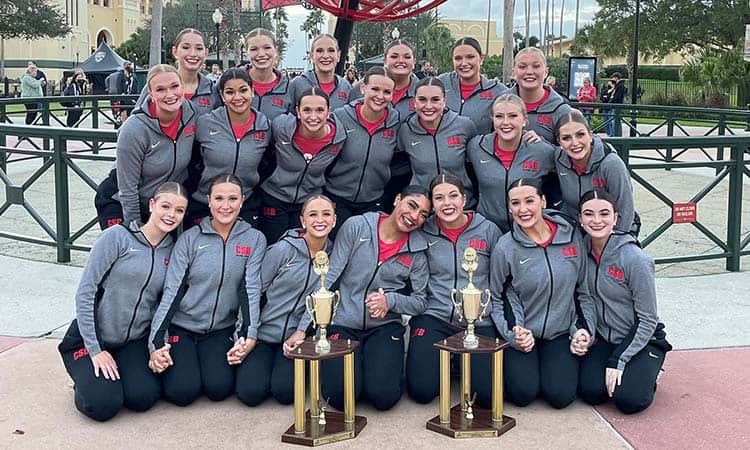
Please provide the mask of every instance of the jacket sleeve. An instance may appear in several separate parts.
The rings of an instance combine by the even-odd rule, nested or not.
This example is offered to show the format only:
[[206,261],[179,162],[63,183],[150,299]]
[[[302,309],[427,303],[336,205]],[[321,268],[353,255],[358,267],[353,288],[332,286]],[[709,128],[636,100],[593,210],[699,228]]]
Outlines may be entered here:
[[[596,328],[596,308],[594,300],[590,294],[588,287],[587,272],[587,264],[592,264],[587,255],[581,255],[582,259],[579,269],[577,283],[574,298],[576,316],[576,320],[571,326],[569,332],[571,339],[579,329],[585,329],[589,334],[591,338],[590,345],[593,345]],[[578,238],[577,243],[579,249],[585,249],[582,239]]]
[[635,318],[634,328],[618,346],[607,362],[607,367],[623,370],[632,357],[639,352],[646,346],[657,327],[657,312],[654,267],[653,260],[645,255],[641,255],[638,259],[627,265],[627,277],[632,295]]
[[140,225],[141,221],[139,188],[145,155],[148,145],[147,139],[144,139],[144,133],[138,131],[138,122],[132,121],[124,124],[119,133],[116,148],[116,158],[117,178],[119,193],[119,198],[123,211],[123,223],[134,221]]
[[329,271],[326,277],[326,288],[329,289],[334,285],[345,269],[351,259],[354,243],[357,238],[357,233],[358,223],[360,219],[359,216],[355,216],[345,221],[338,233],[335,242],[334,247],[329,259],[330,262]]
[[407,295],[397,292],[387,292],[385,295],[389,310],[401,314],[405,314],[414,316],[422,314],[426,309],[427,304],[426,291],[427,285],[429,278],[429,271],[426,256],[424,252],[417,252],[412,255],[413,259],[409,277],[411,284],[411,294]]
[[76,316],[80,334],[86,348],[91,356],[94,356],[102,351],[96,332],[96,323],[95,306],[97,293],[101,284],[120,255],[121,248],[114,229],[101,235],[92,248],[75,296]]
[[283,240],[281,240],[267,248],[260,271],[261,279],[261,292],[266,292],[277,276],[282,265],[287,255],[294,250]]
[[245,270],[245,286],[248,304],[247,305],[248,317],[243,318],[243,323],[248,324],[247,329],[243,335],[248,338],[257,339],[258,330],[260,325],[260,309],[261,287],[262,283],[261,278],[261,273],[262,265],[266,251],[266,242],[265,238],[261,233],[256,231],[258,236],[256,245],[250,257],[246,259]]
[[606,181],[606,190],[613,195],[617,203],[618,220],[615,228],[619,231],[627,233],[629,232],[635,216],[632,184],[629,172],[625,164],[615,152],[607,156],[602,163],[603,176]]
[[[509,262],[507,261],[505,248],[502,246],[502,237],[499,243],[493,248],[490,260],[490,280],[491,302],[492,307],[491,316],[497,330],[503,338],[516,348],[515,336],[512,330],[513,325],[524,326],[523,314],[523,310],[520,306],[520,301],[511,286],[511,270]],[[510,316],[512,324],[505,318]]]
[[174,247],[170,259],[170,263],[167,270],[162,297],[152,320],[148,344],[150,352],[164,346],[171,320],[178,308],[187,285],[187,278],[192,256],[193,233],[187,232],[180,237]]

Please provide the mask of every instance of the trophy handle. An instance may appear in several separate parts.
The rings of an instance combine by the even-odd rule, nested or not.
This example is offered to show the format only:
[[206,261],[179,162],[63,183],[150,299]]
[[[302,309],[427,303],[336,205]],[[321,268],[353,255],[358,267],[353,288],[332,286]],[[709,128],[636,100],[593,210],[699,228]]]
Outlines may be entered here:
[[456,301],[456,295],[458,292],[455,288],[450,290],[450,297],[452,302],[454,306],[458,311],[459,319],[459,321],[463,321],[463,315],[462,313],[463,311],[461,303]]
[[338,305],[339,306],[341,299],[339,290],[334,291],[334,297],[332,306],[331,321],[332,322],[337,310]]
[[489,289],[485,289],[485,291],[487,298],[485,302],[483,303],[482,304],[480,299],[480,305],[482,309],[478,317],[478,320],[482,320],[490,303],[491,299],[491,293]]
[[309,295],[305,297],[305,306],[308,314],[310,315],[313,327],[313,328],[317,327],[317,324],[315,318],[315,311],[312,297],[313,296]]

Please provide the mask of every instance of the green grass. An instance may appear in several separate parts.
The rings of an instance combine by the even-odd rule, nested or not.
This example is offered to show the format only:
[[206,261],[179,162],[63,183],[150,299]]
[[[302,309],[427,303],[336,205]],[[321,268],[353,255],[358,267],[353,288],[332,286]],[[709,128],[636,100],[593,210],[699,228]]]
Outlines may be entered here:
[[[24,104],[12,104],[10,105],[6,105],[6,113],[10,115],[15,116],[19,113],[25,113],[26,111]],[[50,108],[55,116],[63,116],[65,113],[65,108],[57,102],[50,103]]]

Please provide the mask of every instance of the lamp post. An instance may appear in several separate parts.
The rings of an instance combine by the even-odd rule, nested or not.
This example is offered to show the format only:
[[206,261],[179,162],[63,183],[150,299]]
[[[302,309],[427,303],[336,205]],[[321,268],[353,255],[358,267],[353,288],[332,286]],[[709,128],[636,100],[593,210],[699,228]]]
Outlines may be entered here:
[[[639,27],[640,5],[640,0],[635,0],[635,9],[634,20],[635,24],[634,28],[633,49],[633,55],[631,79],[631,104],[637,104],[638,98],[638,65],[639,53]],[[635,112],[631,116],[631,123],[630,136],[635,136],[637,133],[637,118]]]
[[219,36],[219,29],[223,19],[223,15],[220,8],[216,8],[211,16],[216,28],[216,54],[217,64],[219,64],[220,55]]
[[391,36],[393,40],[395,40],[399,39],[400,35],[400,32],[397,27],[394,27],[392,31],[391,32]]

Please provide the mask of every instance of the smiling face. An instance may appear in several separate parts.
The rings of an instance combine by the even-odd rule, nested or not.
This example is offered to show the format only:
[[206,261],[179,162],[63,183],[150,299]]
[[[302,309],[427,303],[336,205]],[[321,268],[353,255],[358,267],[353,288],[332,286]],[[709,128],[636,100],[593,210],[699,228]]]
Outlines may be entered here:
[[340,56],[340,52],[335,41],[329,37],[325,36],[315,41],[311,49],[312,61],[317,71],[321,73],[330,73],[334,71]]
[[253,90],[245,80],[238,78],[227,81],[224,85],[221,95],[224,103],[230,112],[237,115],[241,115],[247,112],[252,105]]
[[606,239],[613,231],[614,226],[617,221],[617,215],[612,204],[608,201],[602,199],[594,198],[587,201],[581,205],[580,222],[584,230],[594,239]]
[[188,201],[184,196],[171,193],[163,193],[149,201],[149,208],[151,212],[148,222],[155,226],[164,233],[168,233],[176,229],[183,220],[187,207]]
[[325,98],[317,95],[306,95],[300,100],[300,104],[297,108],[297,115],[304,132],[309,136],[315,136],[321,133],[326,124],[330,111]]
[[240,186],[234,183],[224,182],[212,186],[208,197],[209,207],[213,220],[222,225],[232,225],[236,220],[238,216],[244,200]]
[[258,70],[266,70],[274,68],[274,63],[278,55],[278,53],[273,41],[269,36],[257,35],[250,38],[246,41],[248,59],[252,62],[252,67]]
[[453,51],[453,57],[454,69],[461,79],[462,82],[468,84],[473,84],[480,81],[480,77],[479,72],[483,59],[477,50],[473,47],[469,45],[458,45]]
[[364,107],[377,114],[381,113],[385,110],[392,99],[395,82],[391,78],[381,75],[370,75],[367,82],[362,84],[362,90],[364,98]]
[[571,121],[566,124],[561,126],[558,131],[558,140],[561,147],[568,156],[573,164],[580,167],[585,167],[588,163],[591,154],[593,138],[592,134],[584,124],[575,121]]
[[511,189],[508,194],[508,203],[511,214],[515,222],[523,229],[530,229],[535,227],[539,222],[543,220],[542,211],[546,204],[544,197],[539,195],[533,186],[519,186]]
[[420,120],[426,125],[435,128],[442,116],[445,108],[445,96],[442,90],[439,86],[427,85],[419,88],[415,94],[414,103],[416,112]]
[[442,183],[435,185],[432,189],[432,203],[434,212],[442,223],[448,225],[460,220],[464,214],[464,207],[466,200],[466,196],[460,192],[458,187],[450,183]]
[[181,38],[179,43],[172,48],[172,53],[178,67],[185,70],[192,71],[199,71],[207,55],[207,51],[203,39],[200,35],[193,33],[185,33]]
[[176,113],[182,105],[183,97],[183,90],[182,83],[179,76],[176,72],[163,72],[157,74],[152,77],[148,85],[149,95],[156,106],[157,116],[164,114],[170,115]]
[[385,67],[392,76],[399,77],[406,77],[410,75],[413,70],[415,65],[413,53],[411,49],[407,45],[399,44],[400,45],[395,45],[388,50],[385,59]]
[[499,101],[493,107],[492,115],[493,121],[493,126],[494,130],[501,142],[511,142],[516,143],[522,137],[523,129],[527,123],[527,118],[525,109],[514,103],[503,101]]
[[335,225],[336,221],[336,217],[333,205],[325,199],[321,198],[317,198],[308,202],[300,217],[300,219],[303,229],[312,237],[325,239],[329,234]]
[[535,52],[528,52],[516,56],[513,71],[513,77],[517,82],[520,89],[531,91],[542,88],[545,79],[548,71],[547,67],[542,56]]
[[391,215],[395,220],[397,228],[403,233],[408,233],[422,226],[422,225],[429,215],[431,205],[429,199],[423,195],[415,194],[411,194],[401,198],[400,194],[396,198],[394,209]]

